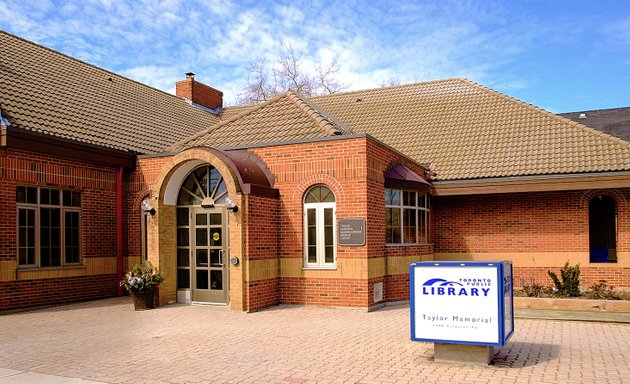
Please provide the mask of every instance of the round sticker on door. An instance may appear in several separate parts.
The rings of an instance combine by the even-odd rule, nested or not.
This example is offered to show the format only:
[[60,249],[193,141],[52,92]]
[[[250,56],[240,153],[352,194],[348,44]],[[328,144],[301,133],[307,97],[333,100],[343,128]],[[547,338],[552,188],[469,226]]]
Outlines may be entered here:
[[220,236],[218,232],[215,232],[213,235],[213,239],[214,241],[218,241],[220,238]]

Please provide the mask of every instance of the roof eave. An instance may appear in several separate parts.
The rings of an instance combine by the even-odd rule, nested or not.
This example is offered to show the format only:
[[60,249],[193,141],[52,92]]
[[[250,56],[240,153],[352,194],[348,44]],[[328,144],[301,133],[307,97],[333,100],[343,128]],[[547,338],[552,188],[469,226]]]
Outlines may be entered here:
[[136,155],[133,153],[94,145],[55,137],[10,126],[4,129],[0,130],[0,147],[30,151],[51,155],[70,158],[92,162],[101,165],[118,167],[121,166],[131,169],[135,167],[136,159]]
[[608,172],[601,172],[521,176],[456,180],[432,181],[437,196],[471,195],[530,192],[559,191],[616,188],[630,188],[630,171],[612,171]]

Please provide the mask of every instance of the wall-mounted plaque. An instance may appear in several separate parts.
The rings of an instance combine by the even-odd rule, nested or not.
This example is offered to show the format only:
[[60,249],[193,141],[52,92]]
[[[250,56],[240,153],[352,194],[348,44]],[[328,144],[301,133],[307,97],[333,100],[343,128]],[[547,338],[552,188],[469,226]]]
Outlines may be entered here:
[[338,232],[338,244],[342,246],[364,246],[366,241],[365,219],[340,219],[337,224]]

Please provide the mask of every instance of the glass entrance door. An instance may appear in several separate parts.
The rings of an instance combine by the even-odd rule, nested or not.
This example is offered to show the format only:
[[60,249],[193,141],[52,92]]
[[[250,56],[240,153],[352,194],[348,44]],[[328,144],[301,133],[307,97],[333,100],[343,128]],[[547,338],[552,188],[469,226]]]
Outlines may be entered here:
[[219,303],[228,304],[227,248],[226,233],[226,214],[225,209],[215,209],[193,208],[190,225],[191,231],[191,283],[191,298],[193,302]]

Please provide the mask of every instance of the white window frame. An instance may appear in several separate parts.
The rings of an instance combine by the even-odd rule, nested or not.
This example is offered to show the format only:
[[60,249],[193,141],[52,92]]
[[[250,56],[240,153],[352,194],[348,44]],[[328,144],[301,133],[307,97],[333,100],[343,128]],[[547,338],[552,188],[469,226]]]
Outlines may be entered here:
[[[37,188],[37,203],[26,203],[16,202],[16,238],[16,262],[19,269],[51,269],[67,267],[82,266],[83,258],[82,223],[83,221],[81,207],[67,206],[63,206],[63,192],[68,191],[81,193],[77,191],[60,189],[56,188],[25,186],[18,185],[17,187]],[[41,267],[41,231],[40,208],[56,208],[60,210],[60,265]],[[20,234],[19,233],[19,214],[21,209],[32,210],[35,212],[34,250],[35,254],[35,264],[20,264],[19,255]],[[78,213],[79,245],[79,261],[71,263],[66,262],[65,232],[66,228],[65,221],[65,212],[74,212]],[[40,195],[42,188],[47,189],[58,190],[60,195],[59,198],[59,205],[41,204]]]
[[[303,235],[304,257],[304,269],[336,269],[336,262],[337,258],[336,247],[337,243],[336,238],[336,202],[319,202],[315,203],[303,203]],[[333,263],[325,263],[325,243],[324,210],[328,208],[332,208],[333,236]],[[308,262],[308,220],[307,213],[309,209],[315,209],[316,215],[316,262]]]
[[[395,188],[385,188],[384,195],[389,190],[399,191],[400,195],[400,201],[398,205],[385,204],[385,209],[391,208],[395,209],[399,209],[400,213],[400,242],[392,243],[386,241],[386,246],[409,246],[429,244],[430,228],[429,230],[430,218],[430,199],[428,194],[412,190],[399,189]],[[414,210],[416,218],[416,227],[415,242],[405,242],[404,225],[404,210]],[[403,192],[411,192],[416,194],[416,205],[414,206],[404,205],[403,198]],[[425,212],[424,218],[425,242],[420,242],[420,220],[422,216],[419,212]],[[424,207],[421,206],[420,199],[424,199]],[[387,223],[385,223],[385,231],[387,228]]]

